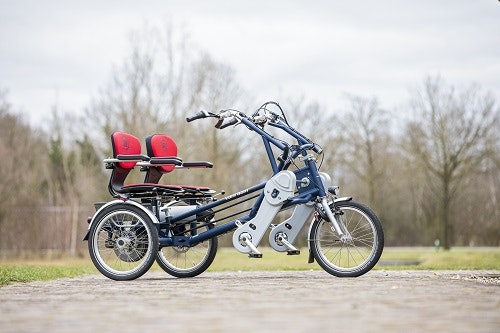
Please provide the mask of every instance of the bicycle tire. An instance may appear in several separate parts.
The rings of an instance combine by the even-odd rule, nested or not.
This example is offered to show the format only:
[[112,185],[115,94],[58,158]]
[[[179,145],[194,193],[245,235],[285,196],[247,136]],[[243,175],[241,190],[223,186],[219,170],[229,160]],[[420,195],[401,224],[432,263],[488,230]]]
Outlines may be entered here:
[[91,259],[95,266],[102,274],[111,279],[121,281],[136,279],[148,271],[154,262],[159,245],[158,232],[151,218],[139,208],[126,203],[121,203],[104,208],[95,218],[90,229],[88,247]]
[[358,277],[370,271],[376,264],[380,258],[384,245],[384,236],[381,222],[374,212],[366,205],[353,201],[346,201],[344,202],[335,203],[336,210],[335,214],[338,218],[338,222],[343,224],[353,238],[351,240],[345,241],[340,238],[333,228],[330,222],[323,218],[321,214],[318,214],[311,227],[309,238],[309,243],[310,249],[314,258],[325,271],[337,277]]
[[[218,246],[218,237],[214,237],[190,247],[184,246],[172,246],[164,247],[158,251],[156,262],[164,271],[173,276],[180,278],[194,277],[204,272],[211,265],[215,258]],[[207,225],[207,230],[213,228],[213,225]]]

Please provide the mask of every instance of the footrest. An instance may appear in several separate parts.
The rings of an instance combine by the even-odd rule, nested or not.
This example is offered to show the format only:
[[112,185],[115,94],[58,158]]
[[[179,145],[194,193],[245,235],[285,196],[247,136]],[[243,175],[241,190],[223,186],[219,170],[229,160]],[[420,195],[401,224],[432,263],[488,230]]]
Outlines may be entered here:
[[289,250],[291,251],[287,251],[287,255],[300,255],[300,250]]
[[261,258],[263,257],[262,253],[250,253],[249,256],[249,258]]

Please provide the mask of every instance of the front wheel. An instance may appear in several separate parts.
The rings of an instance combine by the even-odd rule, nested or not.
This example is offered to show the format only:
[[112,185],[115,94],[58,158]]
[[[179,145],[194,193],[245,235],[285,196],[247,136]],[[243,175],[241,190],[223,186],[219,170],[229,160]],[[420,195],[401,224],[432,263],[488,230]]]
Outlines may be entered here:
[[335,276],[342,277],[355,277],[360,276],[371,270],[377,263],[382,253],[384,245],[384,237],[381,222],[372,210],[363,204],[352,201],[335,203],[336,210],[332,209],[338,223],[344,226],[344,229],[348,231],[351,237],[346,239],[341,239],[330,222],[326,220],[319,215],[312,224],[309,237],[309,244],[312,254],[320,266],[327,272]]

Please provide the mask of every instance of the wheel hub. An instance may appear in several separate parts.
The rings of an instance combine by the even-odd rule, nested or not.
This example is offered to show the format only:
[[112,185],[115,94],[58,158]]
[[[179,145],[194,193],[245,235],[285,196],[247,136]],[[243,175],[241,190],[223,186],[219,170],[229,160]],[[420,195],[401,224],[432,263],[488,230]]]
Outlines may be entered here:
[[121,237],[116,240],[115,245],[116,249],[121,253],[125,252],[130,251],[131,246],[132,242],[129,237]]

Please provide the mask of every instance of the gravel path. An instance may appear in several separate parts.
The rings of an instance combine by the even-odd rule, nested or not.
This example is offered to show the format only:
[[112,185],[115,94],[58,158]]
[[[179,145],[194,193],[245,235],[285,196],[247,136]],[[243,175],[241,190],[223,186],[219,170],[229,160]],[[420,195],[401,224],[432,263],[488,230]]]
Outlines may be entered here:
[[372,271],[359,278],[335,278],[322,271],[267,272],[232,272],[204,273],[198,277],[189,279],[177,279],[160,272],[149,272],[140,279],[127,282],[116,282],[99,275],[24,284],[20,283],[0,288],[0,332],[97,332],[328,332],[500,332],[500,271]]

